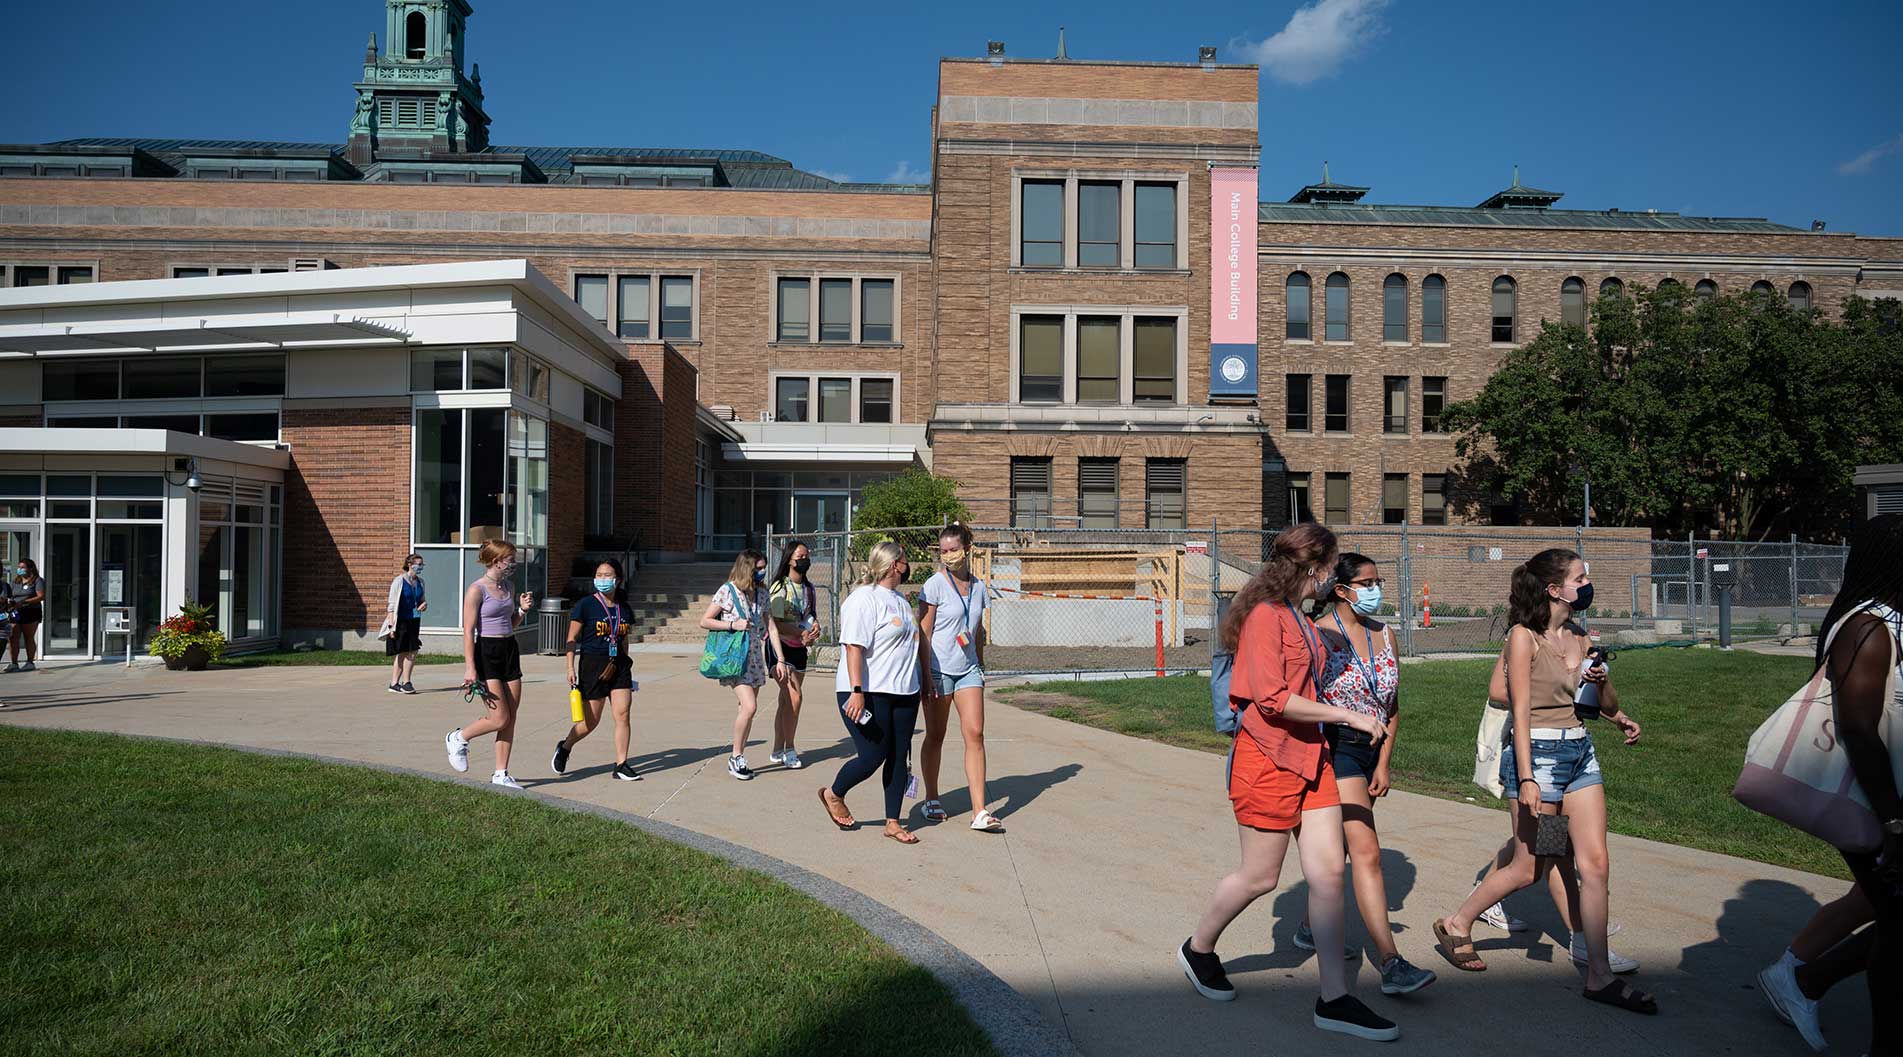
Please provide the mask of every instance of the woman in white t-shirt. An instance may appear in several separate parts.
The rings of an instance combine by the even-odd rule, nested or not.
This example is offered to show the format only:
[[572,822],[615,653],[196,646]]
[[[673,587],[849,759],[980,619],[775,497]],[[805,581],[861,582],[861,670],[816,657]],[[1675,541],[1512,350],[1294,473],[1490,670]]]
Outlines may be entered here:
[[903,844],[917,844],[919,839],[901,825],[910,746],[918,715],[921,666],[919,630],[911,604],[896,590],[909,577],[909,566],[899,545],[888,540],[872,548],[864,580],[840,608],[838,636],[843,652],[836,679],[838,703],[858,756],[842,766],[831,786],[817,792],[833,824],[844,831],[857,825],[843,799],[851,789],[882,768],[885,797],[885,836]]
[[1003,825],[986,809],[984,730],[983,614],[986,606],[986,584],[970,574],[971,532],[963,523],[953,522],[941,530],[938,545],[942,570],[925,583],[922,593],[921,635],[930,642],[931,683],[922,706],[926,730],[920,753],[927,798],[922,810],[927,818],[938,822],[949,817],[939,799],[940,762],[951,708],[956,703],[964,742],[964,765],[974,811],[971,829],[983,832],[1003,832]]

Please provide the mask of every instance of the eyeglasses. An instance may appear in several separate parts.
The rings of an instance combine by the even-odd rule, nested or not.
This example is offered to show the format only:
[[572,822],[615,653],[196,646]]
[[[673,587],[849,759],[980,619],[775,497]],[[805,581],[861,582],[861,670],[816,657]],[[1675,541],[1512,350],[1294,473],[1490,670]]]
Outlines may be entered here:
[[1360,579],[1347,582],[1349,586],[1383,586],[1385,582],[1383,578],[1379,577],[1369,579]]

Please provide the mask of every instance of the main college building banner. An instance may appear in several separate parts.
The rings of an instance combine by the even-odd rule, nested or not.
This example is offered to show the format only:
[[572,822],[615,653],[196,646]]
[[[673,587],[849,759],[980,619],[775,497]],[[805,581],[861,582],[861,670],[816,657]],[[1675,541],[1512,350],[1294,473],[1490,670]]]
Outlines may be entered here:
[[1253,167],[1211,167],[1211,337],[1210,398],[1215,399],[1249,399],[1257,396],[1257,230],[1258,170]]

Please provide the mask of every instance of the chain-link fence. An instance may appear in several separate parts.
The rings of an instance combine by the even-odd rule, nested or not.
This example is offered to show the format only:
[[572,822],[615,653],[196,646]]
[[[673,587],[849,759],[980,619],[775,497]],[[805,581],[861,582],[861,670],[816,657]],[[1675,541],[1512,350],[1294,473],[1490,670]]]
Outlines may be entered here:
[[[1747,640],[1802,634],[1820,620],[1840,582],[1847,548],[1792,540],[1763,542],[1655,540],[1643,529],[1500,527],[1337,526],[1342,551],[1360,553],[1375,561],[1385,585],[1382,618],[1392,624],[1404,655],[1497,652],[1507,632],[1507,603],[1512,569],[1543,548],[1564,547],[1583,554],[1597,589],[1588,624],[1615,643],[1637,644],[1709,637],[1716,629],[1721,587],[1730,583],[1733,638]],[[1085,528],[1053,526],[1040,519],[1027,527],[974,526],[973,572],[987,584],[986,667],[993,675],[1167,673],[1206,669],[1220,609],[1262,565],[1275,534],[1258,530]],[[932,527],[769,537],[769,558],[776,566],[781,548],[800,543],[810,548],[823,640],[814,663],[825,668],[837,662],[838,607],[863,578],[866,556],[877,541],[889,538],[903,545],[913,569],[904,593],[915,597],[935,568],[940,528]]]

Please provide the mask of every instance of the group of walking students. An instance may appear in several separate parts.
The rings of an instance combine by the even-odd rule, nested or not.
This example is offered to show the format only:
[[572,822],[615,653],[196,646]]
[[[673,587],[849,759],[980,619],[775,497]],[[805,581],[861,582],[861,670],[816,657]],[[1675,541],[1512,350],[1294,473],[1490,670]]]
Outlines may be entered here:
[[[1239,828],[1240,864],[1220,880],[1175,960],[1200,995],[1221,1002],[1237,997],[1215,948],[1224,931],[1252,902],[1277,888],[1291,839],[1308,886],[1307,912],[1293,942],[1320,955],[1315,1027],[1380,1042],[1399,1038],[1400,1028],[1351,994],[1346,971],[1344,875],[1349,868],[1385,995],[1413,994],[1437,979],[1399,954],[1389,922],[1374,805],[1391,790],[1390,759],[1400,724],[1399,667],[1393,632],[1378,620],[1385,585],[1376,561],[1341,551],[1328,528],[1308,522],[1277,535],[1264,565],[1235,596],[1220,623],[1212,689],[1217,727],[1233,734],[1226,789]],[[1501,900],[1544,880],[1570,928],[1570,959],[1585,970],[1583,997],[1621,1010],[1655,1015],[1659,1002],[1622,978],[1640,966],[1610,949],[1606,791],[1588,722],[1605,721],[1629,747],[1641,739],[1641,725],[1621,703],[1607,664],[1580,622],[1594,596],[1586,564],[1576,552],[1551,548],[1512,571],[1508,636],[1489,681],[1488,704],[1505,723],[1497,747],[1499,793],[1513,802],[1508,836],[1465,901],[1432,924],[1438,954],[1461,972],[1487,969],[1471,938],[1477,922],[1515,933],[1528,927],[1505,913]],[[1882,728],[1903,699],[1903,516],[1885,515],[1865,523],[1846,562],[1844,583],[1819,632],[1816,660],[1855,779],[1883,830],[1881,849],[1844,849],[1856,885],[1821,911],[1758,978],[1775,1011],[1821,1053],[1816,1003],[1834,983],[1865,971],[1873,1001],[1872,1055],[1903,1054],[1896,997],[1903,994],[1903,809]],[[903,825],[912,736],[923,711],[924,817],[945,820],[938,767],[952,709],[960,715],[974,831],[1002,832],[985,799],[983,623],[987,586],[971,574],[971,531],[954,522],[937,538],[937,567],[913,604],[898,590],[912,578],[905,549],[889,540],[870,549],[862,581],[840,607],[835,697],[855,754],[817,794],[830,822],[842,830],[857,826],[844,798],[877,772],[882,780],[885,837],[910,846],[921,839]],[[770,677],[780,690],[770,760],[790,770],[803,767],[794,744],[810,650],[820,637],[807,545],[791,542],[770,575],[764,554],[743,550],[699,622],[711,635],[702,671],[734,690],[737,705],[728,773],[743,781],[755,777],[745,752],[761,689]],[[495,734],[495,784],[520,789],[507,770],[522,677],[514,633],[534,600],[513,590],[514,547],[492,540],[479,555],[487,571],[463,597],[465,678],[486,700],[484,715],[444,737],[451,767],[465,771],[470,738]],[[574,606],[568,628],[569,679],[584,701],[581,716],[557,744],[550,765],[558,774],[610,704],[616,720],[615,778],[640,779],[628,760],[630,683],[623,570],[610,560],[595,570],[594,593]],[[392,585],[392,616],[422,589]],[[714,638],[724,636],[732,656],[717,661]]]

